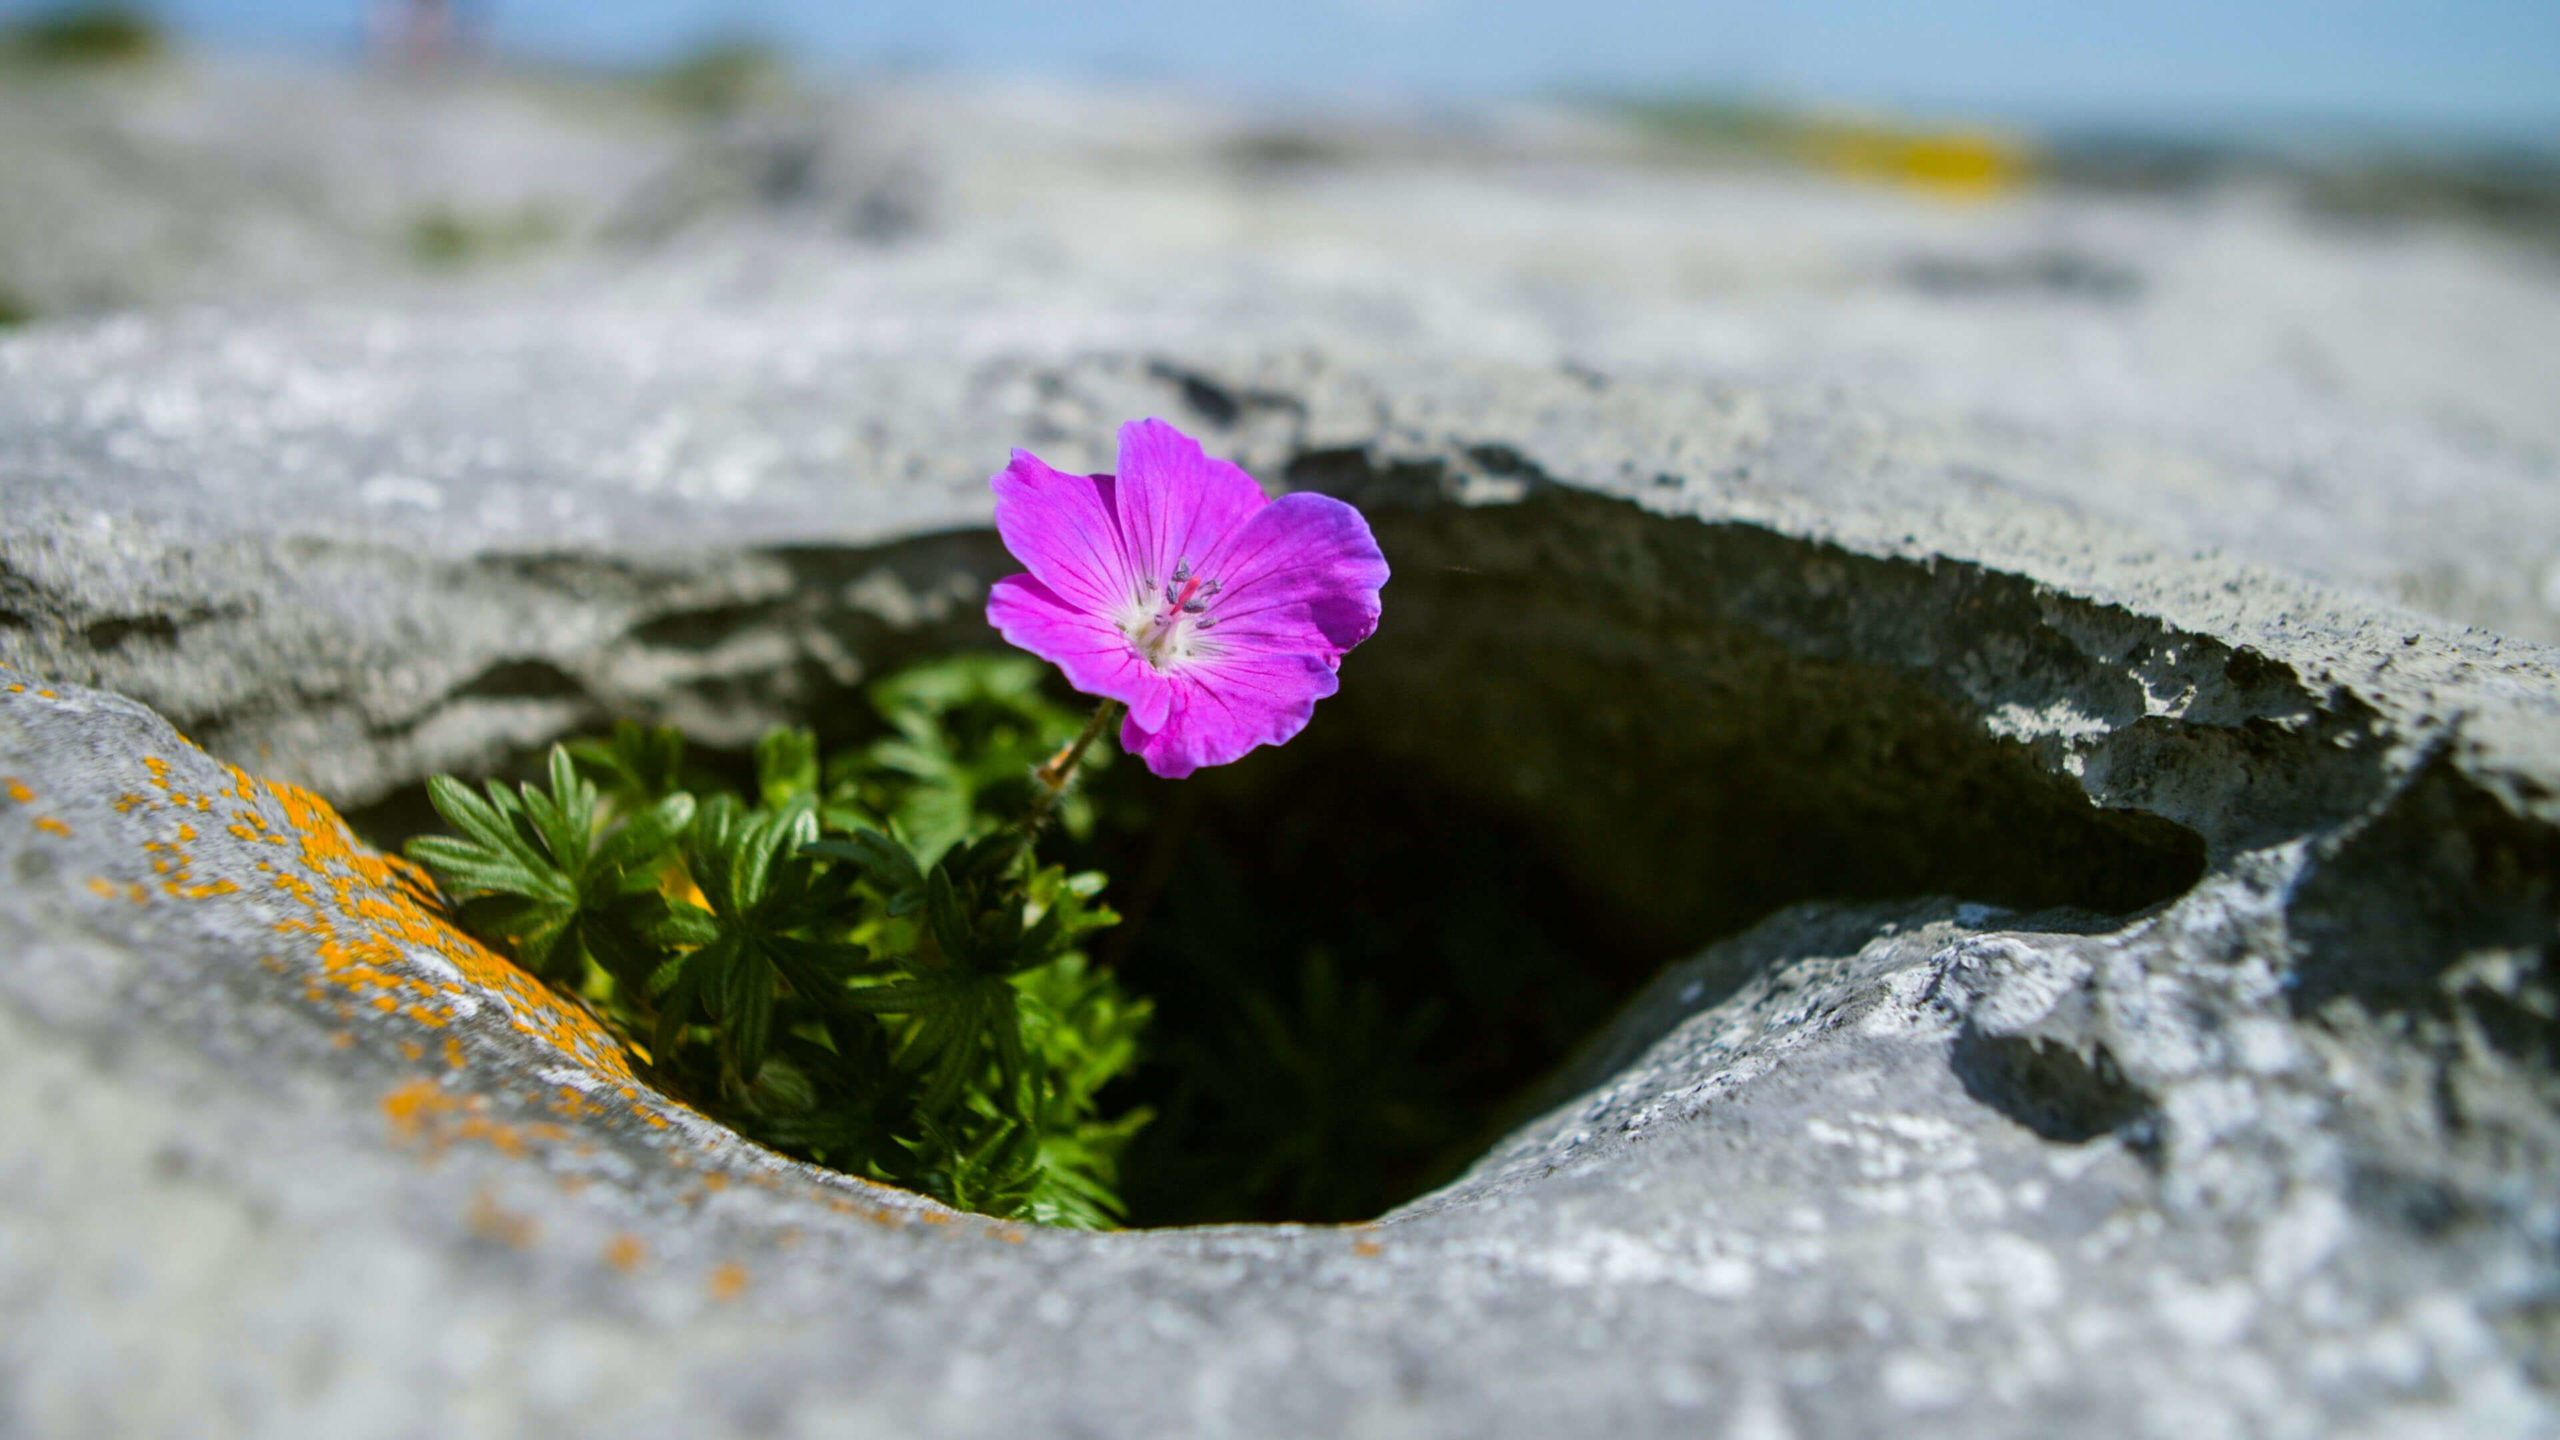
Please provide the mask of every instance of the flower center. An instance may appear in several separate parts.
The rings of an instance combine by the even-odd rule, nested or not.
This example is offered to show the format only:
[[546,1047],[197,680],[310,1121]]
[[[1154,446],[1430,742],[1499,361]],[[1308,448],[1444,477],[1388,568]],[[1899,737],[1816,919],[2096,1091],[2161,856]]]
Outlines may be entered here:
[[1172,578],[1159,586],[1151,578],[1122,614],[1121,627],[1135,650],[1154,668],[1162,672],[1195,654],[1198,640],[1218,622],[1210,607],[1222,587],[1218,581],[1194,574],[1186,558],[1177,562]]

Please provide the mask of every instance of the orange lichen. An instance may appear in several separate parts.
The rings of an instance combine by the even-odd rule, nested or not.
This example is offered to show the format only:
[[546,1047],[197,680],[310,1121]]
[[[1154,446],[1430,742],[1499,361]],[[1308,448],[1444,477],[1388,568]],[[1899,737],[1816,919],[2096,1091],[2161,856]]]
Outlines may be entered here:
[[[507,1023],[611,1079],[631,1079],[630,1064],[618,1042],[582,1008],[562,1000],[528,974],[452,927],[433,908],[433,884],[408,862],[377,854],[358,844],[326,803],[296,786],[259,780],[233,767],[227,793],[247,803],[235,809],[225,831],[244,840],[281,845],[298,854],[299,867],[269,870],[270,884],[304,913],[274,922],[278,932],[308,937],[321,969],[317,981],[351,992],[378,1012],[437,1029],[493,1000]],[[149,842],[173,896],[198,900],[238,890],[228,878],[190,884],[184,847],[198,838],[193,827],[180,821],[170,841]],[[209,800],[174,789],[168,761],[146,757],[151,784],[177,804],[209,809]]]
[[29,804],[36,798],[32,790],[16,777],[7,777],[4,783],[7,795],[14,802],[20,804]]
[[73,832],[66,823],[56,817],[44,816],[35,819],[32,823],[35,829],[62,838],[70,838]]
[[[442,1058],[435,1075],[410,1078],[380,1096],[391,1141],[434,1157],[467,1140],[512,1157],[544,1150],[594,1149],[590,1136],[571,1129],[603,1117],[637,1122],[663,1134],[690,1110],[644,1086],[624,1045],[574,997],[560,994],[448,923],[431,879],[414,865],[363,847],[328,804],[301,788],[224,766],[225,780],[207,781],[207,761],[198,753],[180,758],[142,757],[143,788],[119,794],[112,806],[144,878],[109,873],[86,879],[91,894],[146,904],[155,890],[175,902],[220,901],[257,914],[280,940],[255,961],[327,1019],[324,1043],[345,1050],[370,1045],[418,1066]],[[497,1098],[568,1123],[494,1113],[492,1099],[457,1079],[506,1032],[529,1040],[583,1078],[565,1083],[532,1054],[511,1061],[518,1073],[541,1070],[546,1086]],[[794,1170],[765,1172],[701,1173],[706,1199],[734,1179],[773,1188],[809,1182]],[[495,1210],[474,1216],[473,1228],[501,1240],[526,1232]],[[712,1273],[715,1298],[732,1298],[747,1286],[746,1270],[730,1265]],[[676,1142],[665,1151],[666,1162],[704,1172],[719,1161]],[[834,1207],[890,1224],[908,1223],[902,1211],[829,1198]],[[35,797],[22,781],[4,779],[10,800],[24,805]],[[68,836],[70,826],[46,816],[38,827]]]
[[383,1097],[380,1104],[395,1133],[405,1141],[419,1137],[427,1116],[451,1110],[457,1102],[432,1081],[419,1079],[404,1084]]
[[608,1242],[604,1254],[605,1262],[614,1269],[625,1274],[634,1273],[647,1259],[647,1247],[641,1238],[627,1232],[615,1234]]
[[423,1077],[406,1083],[385,1094],[380,1103],[396,1140],[440,1153],[455,1140],[480,1141],[510,1158],[524,1154],[529,1141],[556,1143],[566,1140],[568,1132],[560,1126],[542,1122],[511,1124],[492,1119],[485,1114],[488,1103],[484,1096],[457,1096]]
[[711,1270],[708,1283],[711,1298],[718,1303],[733,1301],[745,1292],[749,1283],[749,1275],[745,1267],[735,1262],[725,1262]]
[[538,1223],[534,1218],[504,1209],[486,1189],[475,1193],[466,1215],[466,1222],[475,1236],[519,1250],[531,1248],[538,1234]]

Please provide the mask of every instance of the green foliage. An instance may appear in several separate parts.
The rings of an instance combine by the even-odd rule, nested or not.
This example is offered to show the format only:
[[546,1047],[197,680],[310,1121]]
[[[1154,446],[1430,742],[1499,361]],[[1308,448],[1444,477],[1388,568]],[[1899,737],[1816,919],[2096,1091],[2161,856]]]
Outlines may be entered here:
[[420,208],[409,215],[398,236],[407,256],[422,269],[456,270],[488,261],[504,260],[550,245],[563,235],[559,216],[540,205],[528,205],[509,213],[468,213],[441,202]]
[[706,42],[671,63],[655,77],[655,89],[666,102],[682,112],[712,120],[736,114],[760,98],[770,98],[787,87],[787,68],[781,56],[769,47],[749,38],[725,38]]
[[[439,776],[429,798],[458,835],[419,837],[407,849],[457,901],[461,923],[553,983],[583,993],[621,1033],[658,1083],[764,1143],[823,1164],[924,1190],[965,1209],[1099,1229],[1118,1221],[1117,1157],[1149,1117],[1142,1109],[1107,1118],[1101,1093],[1134,1065],[1150,1008],[1085,960],[1083,938],[1119,918],[1097,902],[1104,876],[1041,865],[1020,817],[1034,794],[1030,769],[1073,734],[1080,718],[1039,695],[1036,665],[971,655],[907,670],[871,690],[891,738],[826,758],[809,731],[777,730],[757,746],[753,794],[739,794],[689,763],[676,732],[633,725],[550,752],[547,785],[473,789]],[[1073,796],[1060,810],[1072,828],[1087,822]]]
[[[1041,690],[1045,667],[1019,654],[966,655],[909,669],[872,687],[868,698],[893,734],[860,751],[838,757],[826,768],[825,804],[833,811],[877,815],[894,822],[926,865],[971,833],[984,833],[986,815],[1018,815],[1033,797],[1032,770],[1078,730],[1085,717],[1048,699]],[[1069,791],[1055,812],[1070,837],[1085,837],[1093,823],[1091,809],[1081,792]],[[1102,769],[1104,756],[1097,750],[1085,762],[1088,769]]]
[[156,58],[168,45],[162,29],[147,12],[118,4],[74,4],[41,12],[10,27],[0,38],[0,54],[27,64],[57,66],[85,66],[132,63]]

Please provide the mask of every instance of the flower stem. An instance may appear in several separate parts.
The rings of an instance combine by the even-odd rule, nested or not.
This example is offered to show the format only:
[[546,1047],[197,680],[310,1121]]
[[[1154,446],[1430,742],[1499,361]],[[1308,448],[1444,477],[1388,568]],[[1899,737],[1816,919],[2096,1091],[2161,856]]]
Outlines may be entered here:
[[1086,751],[1123,708],[1120,701],[1106,699],[1100,703],[1079,735],[1033,772],[1038,785],[1022,826],[1025,835],[1036,837],[1068,784]]

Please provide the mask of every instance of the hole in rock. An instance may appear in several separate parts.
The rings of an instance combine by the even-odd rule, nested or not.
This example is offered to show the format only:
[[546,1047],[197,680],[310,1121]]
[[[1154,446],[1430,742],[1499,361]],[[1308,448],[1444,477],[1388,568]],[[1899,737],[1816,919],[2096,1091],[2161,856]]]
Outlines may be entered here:
[[[2127,913],[2175,896],[2202,874],[2205,844],[2193,832],[2144,812],[2100,809],[2017,742],[1995,739],[1919,667],[1874,659],[1914,649],[1898,626],[1933,625],[1978,638],[2010,625],[2030,667],[2042,639],[2032,602],[1961,589],[1984,584],[1769,536],[1660,520],[1623,507],[1533,502],[1475,512],[1376,510],[1372,516],[1396,571],[1381,632],[1344,663],[1342,688],[1297,741],[1179,783],[1158,780],[1123,758],[1095,782],[1100,823],[1065,859],[1106,869],[1125,925],[1096,937],[1095,954],[1157,1005],[1146,1062],[1112,1099],[1158,1112],[1123,1165],[1132,1225],[1368,1218],[1445,1182],[1522,1116],[1517,1105],[1658,968],[1793,902],[1942,894],[2014,907]],[[854,696],[801,690],[767,718],[813,723],[829,743],[854,738],[868,711]],[[431,817],[414,789],[352,817],[378,841],[396,841]]]

